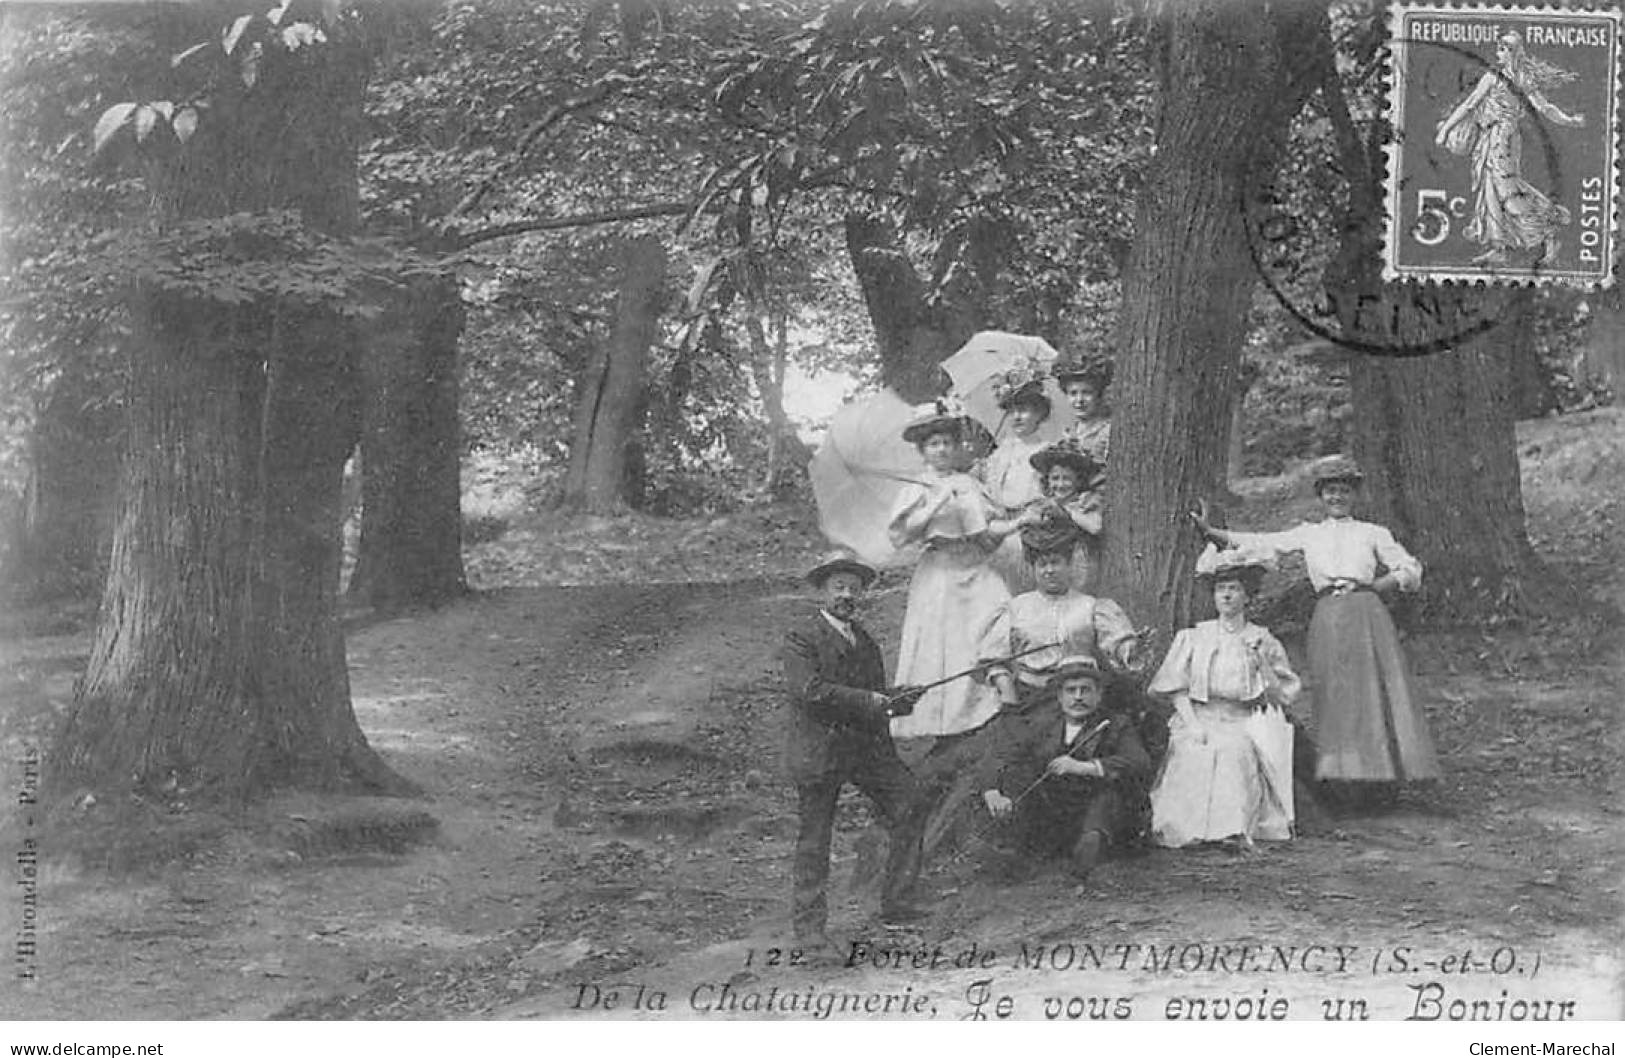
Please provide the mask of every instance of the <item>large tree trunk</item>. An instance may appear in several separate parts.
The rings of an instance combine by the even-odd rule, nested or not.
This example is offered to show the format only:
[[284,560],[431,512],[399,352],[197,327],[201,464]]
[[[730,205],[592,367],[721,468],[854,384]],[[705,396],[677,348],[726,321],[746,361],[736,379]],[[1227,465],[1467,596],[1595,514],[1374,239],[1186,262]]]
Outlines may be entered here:
[[1353,452],[1367,475],[1363,501],[1367,516],[1388,526],[1425,566],[1422,605],[1425,615],[1455,621],[1470,621],[1562,607],[1563,589],[1545,569],[1528,542],[1515,437],[1514,357],[1529,356],[1533,338],[1529,293],[1498,288],[1432,287],[1423,296],[1416,286],[1383,283],[1380,276],[1382,144],[1361,142],[1330,67],[1325,67],[1324,91],[1350,188],[1339,250],[1327,277],[1327,291],[1343,336],[1359,348],[1402,351],[1447,346],[1421,355],[1352,354],[1351,362]]
[[853,212],[844,218],[847,251],[866,303],[879,348],[882,382],[896,390],[906,401],[921,402],[939,395],[946,389],[938,365],[985,325],[975,296],[963,296],[947,299],[947,306],[931,303],[925,281],[916,273],[891,225],[869,213]]
[[616,319],[610,342],[595,352],[579,385],[574,435],[564,491],[564,504],[595,514],[614,514],[634,505],[637,498],[628,494],[630,456],[642,425],[648,352],[658,333],[659,317],[665,291],[666,252],[659,238],[644,235],[627,242]]
[[[1528,338],[1527,320],[1515,320],[1447,351],[1412,357],[1358,356],[1352,366],[1354,454],[1368,474],[1365,501],[1370,517],[1386,525],[1425,564],[1423,607],[1430,616],[1463,621],[1545,609],[1557,600],[1548,576],[1527,540],[1514,428],[1512,363],[1514,344]],[[1463,293],[1459,296],[1519,303],[1525,296],[1500,290]]]
[[[87,788],[103,794],[135,787],[157,796],[233,801],[278,786],[395,791],[407,788],[369,748],[352,711],[341,630],[336,619],[341,471],[359,436],[358,337],[352,323],[332,313],[286,303],[238,305],[147,289],[135,297],[128,438],[108,580],[87,671],[49,762],[47,781],[59,794]],[[336,42],[286,64],[268,52],[252,95],[220,94],[185,149],[154,170],[153,187],[162,218],[185,220],[280,208],[297,210],[311,227],[336,234],[356,229],[356,139],[366,67],[362,57]],[[206,23],[197,36],[219,32]]]
[[29,470],[21,513],[4,567],[8,593],[21,603],[66,599],[94,599],[105,575],[111,538],[120,438],[109,414],[92,410],[107,386],[79,376],[74,358],[68,357],[66,372],[51,388],[38,414],[28,440]]
[[1192,561],[1199,539],[1185,512],[1223,481],[1233,391],[1256,273],[1248,256],[1239,206],[1253,181],[1269,177],[1291,120],[1306,94],[1302,56],[1323,29],[1324,13],[1315,6],[1208,0],[1164,7],[1165,48],[1155,161],[1140,199],[1134,243],[1124,280],[1115,409],[1106,502],[1108,521],[1102,589],[1123,603],[1136,622],[1181,628],[1190,615]]
[[456,277],[445,276],[411,282],[392,311],[371,326],[364,358],[365,413],[361,446],[363,503],[358,559],[349,587],[349,595],[381,611],[442,604],[467,592],[461,549],[460,472],[461,449],[458,398],[457,345],[465,317]]

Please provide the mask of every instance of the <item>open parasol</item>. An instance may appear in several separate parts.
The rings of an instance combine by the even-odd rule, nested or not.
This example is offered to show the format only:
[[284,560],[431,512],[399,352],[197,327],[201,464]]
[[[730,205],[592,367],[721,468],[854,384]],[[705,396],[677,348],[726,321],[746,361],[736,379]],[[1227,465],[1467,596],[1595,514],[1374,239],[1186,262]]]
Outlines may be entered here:
[[1041,380],[1044,393],[1051,401],[1051,415],[1040,427],[1037,436],[1046,443],[1059,439],[1076,418],[1050,371],[1060,354],[1043,338],[998,331],[984,331],[976,334],[941,364],[952,381],[952,392],[962,400],[969,415],[988,429],[996,443],[1010,433],[1007,413],[999,407],[999,398],[1007,388],[1034,380]]
[[902,431],[915,416],[915,409],[888,388],[878,394],[844,405],[831,420],[824,440],[808,466],[823,533],[834,544],[847,547],[876,568],[909,564],[915,556],[892,547],[886,530],[899,493],[910,483],[924,483],[928,469],[916,448],[902,439]]

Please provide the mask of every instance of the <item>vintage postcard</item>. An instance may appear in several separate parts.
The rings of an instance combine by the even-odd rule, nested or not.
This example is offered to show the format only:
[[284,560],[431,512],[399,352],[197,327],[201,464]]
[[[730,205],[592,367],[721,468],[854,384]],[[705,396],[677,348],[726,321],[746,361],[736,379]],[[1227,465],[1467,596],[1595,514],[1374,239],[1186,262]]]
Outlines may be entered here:
[[[1254,0],[434,0],[418,4],[311,0],[0,0],[0,959],[0,1055],[155,1058],[221,1054],[607,1053],[625,1034],[704,1030],[708,1055],[740,1038],[720,1021],[858,1022],[864,1041],[971,1048],[956,1022],[1073,1024],[1078,1049],[1245,1032],[1257,1053],[1615,1056],[1625,999],[1621,930],[1625,660],[1625,304],[1611,284],[1618,234],[1619,10]],[[769,1028],[773,1047],[823,1046],[841,1027]],[[1387,201],[1386,283],[1373,244]]]
[[1617,239],[1620,11],[1496,5],[1401,5],[1391,15],[1390,115],[1395,135],[1389,151],[1384,276],[1390,279],[1605,285],[1612,281]]

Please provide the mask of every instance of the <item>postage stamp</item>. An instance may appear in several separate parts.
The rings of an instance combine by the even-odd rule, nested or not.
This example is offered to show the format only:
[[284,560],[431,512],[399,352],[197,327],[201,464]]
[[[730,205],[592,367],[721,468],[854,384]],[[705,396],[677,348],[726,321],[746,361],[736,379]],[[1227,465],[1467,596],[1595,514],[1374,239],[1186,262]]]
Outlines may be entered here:
[[1387,107],[1395,136],[1388,150],[1385,193],[1388,213],[1384,244],[1385,279],[1602,286],[1613,282],[1617,234],[1621,11],[1482,4],[1401,4],[1392,9]]

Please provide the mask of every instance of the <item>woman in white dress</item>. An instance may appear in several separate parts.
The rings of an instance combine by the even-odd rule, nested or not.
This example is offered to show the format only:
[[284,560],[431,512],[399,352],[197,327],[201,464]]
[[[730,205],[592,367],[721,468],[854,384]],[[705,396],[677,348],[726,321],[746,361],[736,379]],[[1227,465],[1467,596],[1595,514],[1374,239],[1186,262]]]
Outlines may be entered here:
[[[988,497],[981,483],[959,469],[964,421],[940,412],[915,421],[904,432],[904,439],[918,447],[930,471],[926,482],[908,484],[897,497],[888,531],[893,546],[900,548],[924,545],[910,585],[894,679],[901,685],[927,685],[975,663],[978,631],[986,618],[1010,597],[1004,581],[989,564],[996,547],[1021,524],[1003,517],[1003,510]],[[977,729],[998,713],[998,697],[977,681],[966,677],[929,690],[908,716],[892,719],[892,735],[898,739],[957,736]]]
[[1367,791],[1392,794],[1394,781],[1436,779],[1441,773],[1424,715],[1414,699],[1408,665],[1381,593],[1394,590],[1415,591],[1421,586],[1422,566],[1384,527],[1352,518],[1352,509],[1364,476],[1355,461],[1342,455],[1324,459],[1315,472],[1315,489],[1327,517],[1277,533],[1245,533],[1220,530],[1207,523],[1204,506],[1194,518],[1199,528],[1220,546],[1260,549],[1276,554],[1301,550],[1310,579],[1319,596],[1307,636],[1317,749],[1316,778],[1361,783]]
[[[987,457],[983,470],[983,478],[989,495],[1006,519],[1018,519],[1034,502],[1043,499],[1043,483],[1031,460],[1046,445],[1037,433],[1052,411],[1050,400],[1044,393],[1041,381],[1035,380],[1015,387],[1000,399],[999,405],[1007,414],[1010,431]],[[1003,579],[1009,592],[1013,594],[1032,589],[1033,581],[1018,539],[1013,534],[1005,538],[993,558],[993,567]]]
[[1283,711],[1297,698],[1302,686],[1278,640],[1265,629],[1248,621],[1245,610],[1265,570],[1261,559],[1238,552],[1219,552],[1211,547],[1198,561],[1197,576],[1210,582],[1218,617],[1180,632],[1147,691],[1172,698],[1169,750],[1151,795],[1153,841],[1174,848],[1206,842],[1228,841],[1250,846],[1254,840],[1284,841],[1292,837],[1292,728]]

